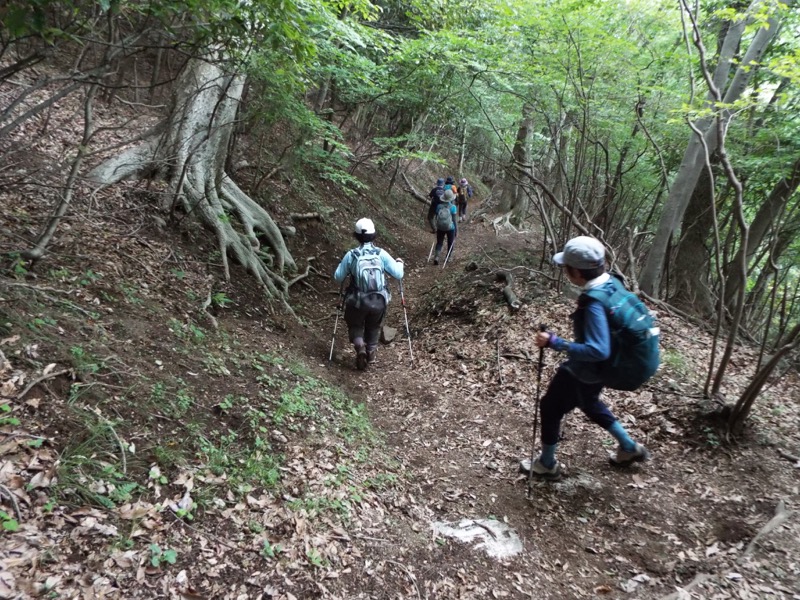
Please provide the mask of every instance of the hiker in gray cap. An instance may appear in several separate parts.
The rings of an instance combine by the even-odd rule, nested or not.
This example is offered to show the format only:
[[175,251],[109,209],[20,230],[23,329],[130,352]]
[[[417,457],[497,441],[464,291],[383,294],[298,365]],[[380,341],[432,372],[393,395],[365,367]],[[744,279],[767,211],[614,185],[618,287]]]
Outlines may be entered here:
[[602,243],[592,237],[580,236],[567,241],[563,251],[553,256],[553,263],[563,267],[568,281],[582,289],[577,308],[572,316],[575,341],[567,341],[550,332],[541,331],[536,334],[535,343],[539,347],[567,353],[567,359],[558,369],[541,401],[541,432],[542,452],[532,463],[529,458],[520,462],[520,470],[540,478],[554,480],[560,477],[561,471],[556,455],[562,418],[576,408],[580,408],[590,420],[606,430],[619,444],[616,452],[608,458],[614,466],[627,466],[633,463],[649,460],[650,454],[645,447],[631,439],[625,429],[599,397],[604,386],[603,368],[611,354],[611,331],[604,303],[592,297],[592,290],[618,292],[618,284],[623,293],[630,294],[607,273],[605,267],[605,249]]

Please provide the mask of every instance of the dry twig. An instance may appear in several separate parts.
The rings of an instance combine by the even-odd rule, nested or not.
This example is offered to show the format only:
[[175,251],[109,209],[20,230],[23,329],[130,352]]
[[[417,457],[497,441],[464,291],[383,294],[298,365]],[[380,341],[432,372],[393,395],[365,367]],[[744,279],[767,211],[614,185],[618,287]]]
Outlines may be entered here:
[[17,395],[16,400],[20,400],[34,387],[43,381],[51,379],[71,372],[69,369],[65,369],[58,371],[52,372],[41,376],[31,382]]

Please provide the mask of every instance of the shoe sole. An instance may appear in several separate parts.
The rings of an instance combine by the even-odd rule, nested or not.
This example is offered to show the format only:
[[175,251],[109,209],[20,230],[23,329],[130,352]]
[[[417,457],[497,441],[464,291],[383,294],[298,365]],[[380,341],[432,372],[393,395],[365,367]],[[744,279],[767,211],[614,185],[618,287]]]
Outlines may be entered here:
[[[532,477],[538,480],[545,481],[559,481],[562,477],[562,472],[560,468],[555,474],[549,473],[540,474],[533,471]],[[528,477],[530,476],[530,471],[520,464],[518,469],[520,473]]]
[[628,460],[623,462],[618,462],[609,457],[609,462],[612,466],[620,468],[624,468],[629,466],[637,462],[646,462],[652,459],[649,451],[645,450],[642,454],[634,457]]

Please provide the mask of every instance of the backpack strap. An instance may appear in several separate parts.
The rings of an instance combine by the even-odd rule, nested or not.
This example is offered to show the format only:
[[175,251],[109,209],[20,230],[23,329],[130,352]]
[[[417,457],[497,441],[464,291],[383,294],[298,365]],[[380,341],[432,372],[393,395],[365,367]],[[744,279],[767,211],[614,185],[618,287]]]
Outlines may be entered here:
[[610,286],[606,284],[590,290],[586,290],[583,295],[598,301],[604,306],[609,322],[612,338],[616,335],[623,335],[628,341],[634,341],[642,336],[651,335],[658,335],[658,333],[645,328],[638,332],[628,328],[623,328],[621,324],[626,324],[632,321],[634,316],[642,313],[642,304],[637,295],[626,289],[616,277],[609,280]]

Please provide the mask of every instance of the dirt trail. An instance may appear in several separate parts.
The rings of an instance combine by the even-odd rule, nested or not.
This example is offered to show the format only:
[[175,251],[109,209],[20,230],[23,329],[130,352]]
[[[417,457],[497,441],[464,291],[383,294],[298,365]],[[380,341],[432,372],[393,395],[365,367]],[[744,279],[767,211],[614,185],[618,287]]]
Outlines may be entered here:
[[[378,362],[362,374],[354,369],[352,351],[344,350],[344,335],[337,345],[342,354],[328,373],[365,402],[406,477],[399,502],[400,516],[385,519],[385,529],[372,535],[381,542],[365,543],[364,553],[376,561],[374,585],[357,576],[340,582],[352,597],[484,598],[489,597],[580,598],[662,598],[702,573],[716,574],[694,589],[699,598],[715,593],[722,597],[795,597],[788,592],[799,579],[794,547],[772,571],[784,573],[769,595],[747,596],[765,580],[755,574],[760,562],[733,565],[748,540],[769,520],[779,498],[788,496],[796,506],[797,490],[786,481],[766,488],[758,454],[744,448],[727,453],[706,452],[691,425],[685,399],[650,389],[635,394],[607,393],[605,398],[630,430],[655,453],[651,464],[615,471],[606,461],[612,440],[578,414],[569,415],[558,454],[569,475],[559,484],[536,483],[529,498],[524,481],[517,472],[518,459],[530,455],[535,385],[535,362],[523,359],[537,354],[530,337],[541,319],[558,324],[564,334],[571,303],[548,295],[512,315],[497,294],[482,288],[462,289],[465,264],[474,257],[491,265],[526,248],[538,259],[537,245],[531,234],[495,235],[488,225],[473,222],[463,227],[452,262],[445,269],[426,264],[431,238],[420,232],[412,236],[406,259],[405,292],[412,332],[415,369],[411,369],[402,308],[396,290],[387,323],[399,330],[398,341],[380,348]],[[500,562],[470,545],[434,533],[432,522],[456,523],[464,519],[498,519],[518,534],[524,551]],[[432,317],[430,307],[447,301],[449,295],[472,298],[472,311],[447,311]],[[547,352],[542,391],[559,361],[555,354]],[[661,326],[669,332],[683,326],[664,318]],[[486,541],[499,536],[481,524]],[[516,354],[518,359],[496,358],[497,354]],[[735,567],[737,576],[725,577]]]

